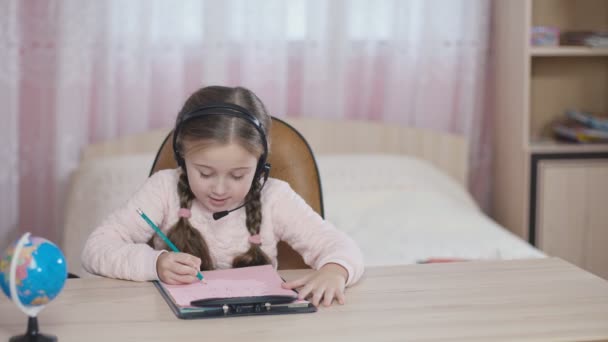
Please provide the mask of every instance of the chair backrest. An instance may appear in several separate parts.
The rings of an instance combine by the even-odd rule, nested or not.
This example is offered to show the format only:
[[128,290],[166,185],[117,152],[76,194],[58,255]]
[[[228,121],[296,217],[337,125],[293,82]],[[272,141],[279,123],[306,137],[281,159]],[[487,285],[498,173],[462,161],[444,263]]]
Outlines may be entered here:
[[[321,184],[317,165],[312,151],[305,139],[295,128],[278,118],[272,117],[272,123],[270,133],[270,151],[268,160],[271,165],[270,177],[280,179],[289,183],[292,189],[298,193],[313,209],[323,217],[324,215]],[[177,166],[173,153],[172,131],[165,139],[160,147],[151,169],[150,175],[160,170],[178,167]],[[303,261],[302,257],[287,244],[281,240],[278,245],[278,269],[287,269],[310,268]]]

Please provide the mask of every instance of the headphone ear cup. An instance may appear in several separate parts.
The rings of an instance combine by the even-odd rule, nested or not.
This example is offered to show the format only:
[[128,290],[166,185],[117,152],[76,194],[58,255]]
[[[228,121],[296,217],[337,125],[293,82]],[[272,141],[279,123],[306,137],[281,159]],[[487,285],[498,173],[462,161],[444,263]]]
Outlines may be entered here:
[[181,156],[178,150],[177,143],[177,137],[176,132],[179,127],[179,123],[177,127],[177,128],[174,129],[173,134],[173,144],[172,142],[173,152],[174,158],[178,166],[185,170],[185,162],[183,158]]
[[263,171],[262,172],[264,179],[264,181],[267,181],[268,178],[270,173],[271,168],[271,164],[267,163],[265,163],[263,167]]
[[185,162],[183,158],[179,155],[177,151],[175,151],[174,156],[174,158],[176,162],[179,167],[185,170]]
[[263,179],[265,182],[269,176],[271,166],[269,163],[265,163],[263,159],[260,159],[256,168],[254,179]]

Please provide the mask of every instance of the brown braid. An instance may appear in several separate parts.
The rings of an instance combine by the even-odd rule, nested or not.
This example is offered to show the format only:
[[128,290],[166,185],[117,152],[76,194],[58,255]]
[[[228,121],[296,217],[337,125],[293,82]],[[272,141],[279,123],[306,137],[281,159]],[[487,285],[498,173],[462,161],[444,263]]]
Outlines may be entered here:
[[[187,218],[180,217],[178,221],[168,232],[168,237],[176,246],[181,252],[190,254],[201,258],[201,264],[200,271],[214,269],[213,263],[210,256],[209,249],[203,237],[198,230],[192,227]],[[193,201],[195,197],[189,186],[186,173],[182,172],[178,180],[177,188],[180,200],[180,207],[190,209]]]
[[[246,209],[246,226],[250,234],[253,235],[259,234],[262,217],[260,196],[261,184],[259,178],[254,180],[251,188],[245,200],[248,201],[245,207]],[[233,261],[233,268],[241,267],[263,265],[269,264],[271,263],[270,259],[263,251],[259,245],[251,244],[247,252],[237,257]]]

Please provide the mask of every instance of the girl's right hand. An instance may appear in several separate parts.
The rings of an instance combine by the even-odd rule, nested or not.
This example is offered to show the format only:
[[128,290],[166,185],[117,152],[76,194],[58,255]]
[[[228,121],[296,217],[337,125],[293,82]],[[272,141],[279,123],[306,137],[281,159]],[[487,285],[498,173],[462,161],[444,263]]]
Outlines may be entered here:
[[198,281],[197,272],[200,268],[201,263],[201,259],[187,253],[163,252],[157,258],[156,268],[159,279],[164,283],[173,285],[188,284]]

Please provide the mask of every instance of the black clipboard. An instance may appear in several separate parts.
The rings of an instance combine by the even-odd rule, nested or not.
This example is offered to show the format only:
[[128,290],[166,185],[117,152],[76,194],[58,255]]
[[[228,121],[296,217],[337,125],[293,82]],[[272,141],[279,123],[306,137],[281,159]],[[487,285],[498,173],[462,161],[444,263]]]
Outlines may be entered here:
[[317,308],[313,304],[308,301],[302,300],[289,300],[284,296],[269,296],[247,297],[206,299],[202,301],[192,301],[193,307],[183,307],[179,306],[175,303],[170,295],[159,281],[152,281],[176,316],[181,319],[215,318],[257,315],[269,315],[286,314],[309,313],[316,312]]

